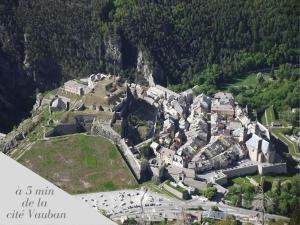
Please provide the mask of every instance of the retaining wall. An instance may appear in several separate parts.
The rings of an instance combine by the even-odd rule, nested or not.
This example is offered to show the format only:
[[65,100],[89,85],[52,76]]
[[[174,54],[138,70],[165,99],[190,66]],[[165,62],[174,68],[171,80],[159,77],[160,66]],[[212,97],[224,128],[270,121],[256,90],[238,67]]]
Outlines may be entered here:
[[85,132],[85,130],[80,126],[76,124],[60,124],[58,125],[50,131],[45,134],[45,137],[53,137],[65,135],[78,133]]
[[97,121],[93,121],[93,126],[91,130],[91,133],[96,135],[100,135],[110,140],[115,144],[117,144],[117,145],[121,151],[122,156],[124,156],[131,170],[134,174],[138,181],[142,178],[140,176],[141,168],[140,164],[138,161],[134,156],[129,148],[125,142],[118,133],[113,130],[110,126],[102,124]]

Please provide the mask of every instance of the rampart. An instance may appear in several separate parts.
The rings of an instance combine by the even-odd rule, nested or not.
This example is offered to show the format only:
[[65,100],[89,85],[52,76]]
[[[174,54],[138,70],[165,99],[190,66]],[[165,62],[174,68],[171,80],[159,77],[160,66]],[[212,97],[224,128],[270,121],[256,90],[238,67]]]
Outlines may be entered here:
[[77,124],[60,124],[56,126],[51,130],[45,134],[45,137],[53,137],[65,135],[71,134],[80,133],[85,131],[82,127]]
[[278,163],[274,164],[262,164],[258,165],[258,168],[259,174],[264,175],[286,174],[287,172],[287,168],[286,163]]
[[229,178],[235,177],[248,175],[257,173],[258,169],[257,165],[250,165],[243,167],[231,168],[221,171]]
[[137,180],[140,180],[141,168],[140,164],[131,151],[125,142],[118,133],[113,130],[109,125],[101,124],[99,121],[95,120],[93,122],[92,130],[91,128],[91,133],[95,135],[100,135],[110,140],[119,147],[121,153],[124,159],[127,163],[130,169],[133,173]]

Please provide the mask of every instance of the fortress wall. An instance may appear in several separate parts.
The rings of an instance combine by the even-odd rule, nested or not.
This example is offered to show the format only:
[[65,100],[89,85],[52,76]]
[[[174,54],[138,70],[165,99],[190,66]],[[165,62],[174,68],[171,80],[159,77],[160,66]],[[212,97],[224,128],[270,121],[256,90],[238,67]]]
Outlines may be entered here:
[[116,112],[114,112],[112,116],[112,119],[110,121],[110,126],[112,126],[114,122],[115,124],[116,121],[118,116]]
[[264,175],[269,175],[282,174],[286,174],[287,172],[287,168],[286,163],[278,163],[274,164],[266,164],[258,165],[258,168],[259,174]]
[[108,125],[100,124],[101,123],[96,124],[94,123],[91,129],[91,134],[96,135],[100,135],[112,141],[113,142],[118,144],[119,143],[121,139],[120,135],[116,132],[110,127]]
[[118,133],[114,131],[111,127],[103,124],[101,124],[96,121],[95,121],[93,126],[91,130],[91,133],[96,135],[100,135],[110,140],[115,144],[117,144],[120,150],[122,155],[128,163],[132,172],[133,172],[138,181],[139,180],[141,179],[140,175],[141,169],[140,165],[138,161],[134,156],[129,148],[125,142]]
[[15,132],[13,131],[12,135],[8,137],[7,135],[2,141],[1,139],[0,146],[0,151],[6,154],[10,152],[15,148],[18,146],[19,142],[25,138],[25,136],[24,132]]
[[24,139],[27,135],[29,133],[36,127],[39,122],[41,118],[39,115],[36,115],[36,116],[30,119],[27,119],[21,122],[16,130],[12,131],[3,138],[0,142],[0,152],[7,154],[10,152],[19,145],[19,142]]
[[76,122],[79,126],[80,127],[86,131],[90,132],[93,124],[93,122],[95,118],[95,116],[87,115],[79,115],[74,118],[76,118]]
[[48,137],[52,137],[65,135],[79,133],[85,131],[76,124],[60,124],[55,127],[55,128],[48,132],[47,132],[45,136]]
[[146,145],[150,144],[153,140],[153,138],[150,138],[134,146],[137,148],[139,148],[145,145]]
[[214,179],[214,182],[220,185],[224,185],[228,183],[228,178],[227,180],[228,176],[226,175],[224,176],[222,176],[218,178]]
[[17,140],[14,138],[12,138],[12,139],[6,142],[1,146],[0,145],[1,149],[0,150],[5,154],[10,152],[13,148],[15,148],[18,144]]
[[228,178],[236,177],[239,176],[243,176],[252,174],[257,173],[258,169],[257,165],[252,165],[250,166],[234,168],[226,170],[223,170],[223,173],[228,176]]
[[126,157],[126,158],[130,165],[132,170],[139,181],[141,179],[141,175],[140,177],[141,172],[141,168],[140,164],[137,159],[136,159],[131,151],[125,142],[124,139],[121,139],[119,143],[119,145],[123,152]]

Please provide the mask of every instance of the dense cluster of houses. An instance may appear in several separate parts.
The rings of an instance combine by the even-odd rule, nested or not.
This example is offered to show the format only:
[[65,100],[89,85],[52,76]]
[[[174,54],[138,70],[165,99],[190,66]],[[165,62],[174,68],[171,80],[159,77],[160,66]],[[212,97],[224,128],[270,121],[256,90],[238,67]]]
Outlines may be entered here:
[[193,97],[193,91],[190,89],[179,94],[170,91],[166,91],[160,87],[154,86],[145,91],[140,87],[140,97],[144,99],[154,106],[159,107],[163,115],[163,125],[159,134],[159,138],[152,143],[151,147],[155,153],[164,163],[167,162],[171,165],[192,168],[198,171],[207,171],[213,169],[223,168],[236,161],[245,157],[249,156],[251,160],[259,162],[269,162],[271,163],[275,161],[275,153],[269,140],[269,131],[258,122],[252,122],[247,115],[247,109],[243,109],[236,104],[233,97],[230,93],[218,92],[211,98],[203,94]]
[[[162,127],[157,138],[153,140],[150,146],[157,159],[153,161],[156,166],[166,165],[169,168],[182,168],[181,172],[188,170],[194,171],[196,178],[198,174],[221,170],[236,164],[244,159],[249,159],[257,165],[261,163],[263,167],[268,167],[268,172],[272,173],[272,166],[275,165],[274,173],[286,173],[286,165],[281,163],[279,168],[276,163],[279,159],[270,140],[269,130],[258,122],[250,119],[248,115],[248,109],[240,107],[235,101],[231,93],[219,92],[212,97],[201,94],[197,96],[193,96],[193,90],[189,89],[179,94],[157,85],[148,88],[135,84],[129,84],[129,89],[134,96],[144,100],[160,110],[162,119]],[[243,165],[243,172],[247,174],[247,167],[249,166],[249,173],[253,172],[252,168],[253,164]],[[173,177],[175,179],[178,174]]]

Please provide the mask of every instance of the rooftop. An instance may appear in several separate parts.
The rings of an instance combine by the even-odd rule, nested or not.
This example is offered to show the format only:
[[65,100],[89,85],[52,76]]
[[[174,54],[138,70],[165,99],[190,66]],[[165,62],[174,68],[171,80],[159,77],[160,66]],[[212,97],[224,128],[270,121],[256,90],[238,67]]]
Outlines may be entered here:
[[223,92],[219,92],[215,94],[214,97],[216,99],[224,99],[233,100],[234,99],[232,94],[231,93]]
[[[249,148],[252,148],[260,150],[264,153],[267,153],[269,149],[269,142],[263,139],[255,134],[253,134],[251,138],[246,142],[246,146]],[[261,142],[261,146],[260,148],[260,144]]]

